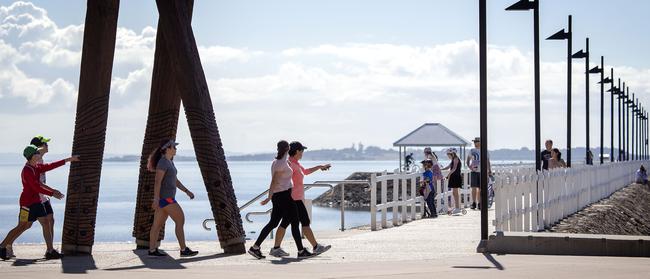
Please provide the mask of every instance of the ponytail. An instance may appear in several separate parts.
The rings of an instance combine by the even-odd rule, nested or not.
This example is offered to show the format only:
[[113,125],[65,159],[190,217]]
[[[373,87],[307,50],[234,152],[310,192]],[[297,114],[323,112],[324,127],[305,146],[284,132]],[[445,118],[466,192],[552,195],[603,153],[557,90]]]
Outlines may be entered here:
[[148,158],[147,166],[147,170],[151,172],[155,172],[158,163],[164,154],[166,150],[161,148],[170,141],[167,139],[163,140],[161,141],[159,145],[156,149],[152,151]]
[[287,141],[283,140],[282,140],[277,143],[277,154],[275,158],[276,159],[282,159],[287,151],[290,149],[289,143]]

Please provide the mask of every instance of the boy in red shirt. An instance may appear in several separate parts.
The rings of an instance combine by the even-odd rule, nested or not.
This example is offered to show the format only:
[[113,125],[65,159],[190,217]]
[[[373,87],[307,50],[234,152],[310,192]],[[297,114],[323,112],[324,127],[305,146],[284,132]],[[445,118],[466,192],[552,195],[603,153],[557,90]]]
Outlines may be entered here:
[[[57,161],[49,164],[40,164],[41,154],[36,146],[30,145],[24,149],[23,154],[27,161],[21,173],[23,188],[20,198],[20,209],[18,225],[8,233],[6,237],[0,244],[0,258],[4,260],[10,259],[6,247],[11,245],[22,233],[31,227],[33,222],[42,218],[46,218],[47,214],[40,197],[38,193],[61,199],[65,196],[61,192],[46,185],[40,181],[41,174],[61,166],[65,165],[66,162],[72,162],[79,161],[78,156],[73,156],[64,160]],[[55,259],[62,258],[60,254],[54,250],[52,242],[46,240],[47,250],[45,256],[46,259]],[[50,227],[44,227],[47,233],[51,233]]]

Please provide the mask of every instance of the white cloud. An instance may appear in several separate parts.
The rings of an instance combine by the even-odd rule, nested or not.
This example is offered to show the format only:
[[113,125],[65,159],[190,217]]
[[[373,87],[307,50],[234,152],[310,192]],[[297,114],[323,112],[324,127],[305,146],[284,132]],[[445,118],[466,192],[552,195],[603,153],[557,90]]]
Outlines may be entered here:
[[[237,48],[226,46],[198,46],[225,148],[231,151],[260,151],[279,138],[303,139],[315,148],[348,146],[352,141],[389,147],[394,140],[425,122],[441,122],[468,139],[478,134],[478,44],[473,39],[444,44],[421,46],[376,43],[327,44],[274,51],[260,51],[253,48]],[[48,106],[55,115],[74,107],[83,36],[83,24],[60,27],[47,16],[47,11],[25,2],[18,2],[6,7],[0,7],[0,99],[11,107],[43,108],[55,102],[66,106]],[[156,30],[151,27],[135,30],[119,26],[117,33],[110,113],[119,115],[110,117],[106,152],[138,154],[141,143],[123,135],[143,135],[149,94],[155,46]],[[490,135],[493,145],[510,147],[531,146],[533,137],[533,80],[532,55],[512,47],[491,45],[488,54]],[[566,86],[564,62],[542,62],[542,137],[556,139],[557,145],[562,146],[564,137]],[[581,142],[579,129],[584,127],[584,65],[576,61],[573,70],[574,118],[575,142]],[[615,65],[617,76],[624,77],[639,95],[650,93],[650,70]],[[599,110],[596,82],[592,86],[592,114]],[[180,137],[189,137],[184,123],[179,130]],[[593,128],[600,118],[592,116]],[[42,77],[42,68],[51,75]],[[290,125],[291,120],[297,121],[299,125]],[[73,119],[73,111],[65,115]],[[593,139],[597,129],[592,128]],[[644,104],[650,100],[642,97]]]

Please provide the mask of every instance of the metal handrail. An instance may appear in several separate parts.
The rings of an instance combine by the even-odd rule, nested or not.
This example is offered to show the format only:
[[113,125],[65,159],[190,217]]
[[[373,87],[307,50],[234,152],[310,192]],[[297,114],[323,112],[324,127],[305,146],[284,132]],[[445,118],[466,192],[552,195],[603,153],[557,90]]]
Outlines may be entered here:
[[[370,184],[369,180],[340,180],[338,181],[317,181],[313,183],[304,185],[306,191],[312,188],[321,187],[326,187],[332,189],[336,184],[341,184],[341,231],[345,230],[344,226],[345,198],[345,184],[369,185]],[[240,212],[268,193],[269,190],[265,190],[265,191],[255,197],[240,207],[239,208]],[[251,223],[253,222],[249,217],[253,215],[266,215],[271,213],[272,209],[266,210],[268,211],[250,212],[245,215],[245,220]],[[214,222],[214,219],[205,219],[202,224],[205,230],[212,231],[207,225],[208,222]]]
[[[272,209],[268,209],[270,210],[264,211],[250,212],[245,215],[245,218],[247,222],[252,223],[254,222],[248,218],[252,215],[265,215],[270,213]],[[310,189],[314,187],[321,187],[333,189],[333,186],[329,184],[322,184],[314,183],[312,184],[305,184],[305,192]]]

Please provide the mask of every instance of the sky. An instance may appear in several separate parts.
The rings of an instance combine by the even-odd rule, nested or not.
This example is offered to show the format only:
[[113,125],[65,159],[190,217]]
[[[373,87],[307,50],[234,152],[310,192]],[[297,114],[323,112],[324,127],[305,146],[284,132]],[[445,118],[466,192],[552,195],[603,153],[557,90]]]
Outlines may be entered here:
[[[281,0],[273,1],[217,1],[195,0],[193,27],[225,150],[230,153],[273,152],[278,139],[298,140],[313,149],[346,147],[359,142],[384,148],[424,123],[441,123],[469,140],[479,134],[478,49],[478,0],[328,1]],[[85,9],[85,0],[17,1],[0,0],[0,131],[0,153],[19,153],[35,134],[54,138],[50,148],[53,153],[69,153],[73,137]],[[622,78],[642,103],[650,103],[650,56],[644,52],[650,48],[650,33],[645,13],[650,10],[650,1],[640,0],[542,0],[540,4],[542,139],[550,138],[561,148],[566,147],[566,42],[542,40],[566,26],[568,14],[573,14],[573,52],[583,48],[585,37],[590,37],[591,68],[605,55],[605,69],[615,68],[615,78]],[[533,58],[532,12],[506,12],[504,8],[515,1],[488,0],[488,117],[490,149],[534,147]],[[145,129],[158,15],[154,1],[123,1],[120,8],[105,152],[109,154],[140,154]],[[573,60],[573,146],[584,146],[586,119],[584,60]],[[600,93],[599,75],[590,75],[591,147],[598,146]],[[181,115],[178,138],[180,149],[192,150],[186,119]],[[606,136],[609,131],[609,116],[605,118]],[[604,104],[609,112],[609,96]]]

